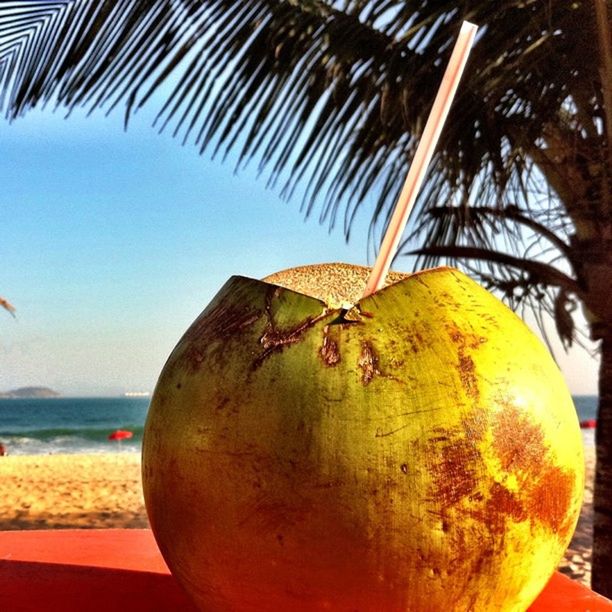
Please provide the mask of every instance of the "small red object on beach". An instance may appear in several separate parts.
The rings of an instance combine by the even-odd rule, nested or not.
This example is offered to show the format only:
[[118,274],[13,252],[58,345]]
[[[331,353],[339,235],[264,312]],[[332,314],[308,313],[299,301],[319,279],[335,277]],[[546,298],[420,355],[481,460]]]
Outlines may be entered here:
[[131,431],[125,430],[117,430],[110,434],[109,433],[108,439],[110,440],[114,440],[121,441],[119,440],[129,439],[133,437],[133,433]]
[[596,428],[597,424],[597,420],[595,419],[588,419],[580,421],[580,427],[583,429],[592,429]]

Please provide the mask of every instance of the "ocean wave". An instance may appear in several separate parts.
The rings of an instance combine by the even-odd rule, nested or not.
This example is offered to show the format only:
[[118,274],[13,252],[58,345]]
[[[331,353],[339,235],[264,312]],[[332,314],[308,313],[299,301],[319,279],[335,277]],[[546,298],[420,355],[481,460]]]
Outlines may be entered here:
[[141,442],[137,440],[115,441],[95,441],[77,436],[57,436],[44,439],[25,436],[13,436],[3,436],[1,440],[9,455],[79,454],[84,453],[90,454],[114,452],[140,452]]
[[63,438],[70,439],[72,438],[84,441],[107,441],[109,435],[117,429],[127,430],[133,433],[132,440],[141,442],[144,428],[142,425],[130,424],[122,424],[114,428],[104,427],[87,428],[67,427],[34,429],[30,428],[24,428],[20,431],[13,429],[12,431],[0,429],[0,440],[4,440],[12,437],[22,437],[46,442]]

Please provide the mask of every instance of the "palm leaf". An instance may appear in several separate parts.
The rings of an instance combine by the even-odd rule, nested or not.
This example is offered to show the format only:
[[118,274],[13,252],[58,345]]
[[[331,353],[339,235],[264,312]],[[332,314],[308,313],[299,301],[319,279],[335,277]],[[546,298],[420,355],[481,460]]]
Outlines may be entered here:
[[[343,3],[312,0],[86,0],[38,1],[0,3],[0,105],[10,121],[42,103],[60,108],[123,109],[126,121],[146,103],[160,103],[156,123],[160,130],[170,129],[182,141],[223,156],[234,150],[239,168],[256,158],[271,187],[278,187],[283,198],[299,196],[306,215],[320,207],[319,219],[333,226],[344,209],[343,229],[348,238],[352,219],[366,200],[373,201],[371,241],[385,229],[463,18],[483,25],[417,204],[405,252],[418,240],[424,242],[420,263],[441,258],[441,249],[468,248],[517,253],[527,238],[524,256],[543,248],[541,265],[554,265],[557,256],[566,256],[572,203],[586,197],[575,186],[585,184],[595,166],[612,175],[605,159],[602,80],[598,71],[597,22],[590,2],[544,3],[511,0],[505,3],[416,0],[348,0]],[[477,257],[474,264],[484,279],[500,274],[499,290],[527,284],[512,266],[501,273],[499,260]],[[550,313],[568,311],[558,287],[546,303]],[[589,216],[607,216],[604,198],[591,198]],[[530,295],[540,296],[539,279]]]
[[[154,95],[169,78],[176,84],[159,111],[158,122],[204,150],[211,145],[217,151],[237,150],[239,165],[256,156],[273,186],[283,179],[282,193],[289,197],[302,184],[304,208],[309,213],[318,202],[331,224],[343,203],[353,211],[372,192],[378,196],[375,217],[385,217],[398,192],[462,18],[485,24],[437,154],[430,180],[445,183],[448,198],[468,191],[483,172],[494,179],[485,191],[489,200],[498,200],[508,186],[508,176],[523,170],[524,160],[503,154],[504,136],[512,129],[525,142],[534,143],[544,123],[554,120],[573,89],[584,91],[590,105],[597,104],[597,70],[587,59],[595,53],[589,29],[596,26],[583,2],[542,7],[520,1],[466,5],[462,11],[452,2],[349,2],[344,8],[319,0],[284,2],[257,0],[127,0],[123,2],[77,0],[58,2],[5,2],[0,9],[0,70],[5,112],[10,119],[21,115],[36,104],[48,102],[71,109],[80,106],[110,110],[122,104],[127,118]],[[504,45],[499,47],[499,37],[486,34],[505,27]],[[560,79],[558,66],[562,63],[566,72]]]

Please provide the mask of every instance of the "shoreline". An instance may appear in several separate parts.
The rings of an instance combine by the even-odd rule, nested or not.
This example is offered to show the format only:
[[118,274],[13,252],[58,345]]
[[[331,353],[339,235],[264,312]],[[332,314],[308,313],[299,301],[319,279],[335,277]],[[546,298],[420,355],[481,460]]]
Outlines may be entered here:
[[[10,455],[0,458],[0,530],[149,528],[142,490],[140,453],[123,451],[87,454]],[[593,526],[593,482],[595,459],[595,447],[585,445],[586,475],[585,496],[580,518],[570,545],[558,569],[567,576],[590,587]]]

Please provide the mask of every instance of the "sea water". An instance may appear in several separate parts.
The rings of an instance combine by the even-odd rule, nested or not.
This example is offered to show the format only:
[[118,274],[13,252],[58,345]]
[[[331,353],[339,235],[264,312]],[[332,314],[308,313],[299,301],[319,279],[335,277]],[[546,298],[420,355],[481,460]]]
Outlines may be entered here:
[[[0,399],[0,441],[5,447],[9,454],[18,455],[120,452],[140,452],[144,426],[150,398],[119,397],[109,398],[60,398]],[[597,417],[597,396],[575,396],[574,401],[580,421]],[[133,435],[132,439],[117,441],[108,440],[108,436],[117,429],[130,431]],[[594,429],[584,429],[583,434],[585,444],[594,445]]]
[[[0,399],[0,440],[10,455],[122,452],[140,452],[144,424],[149,405],[149,398],[120,397],[104,398],[60,398],[18,398]],[[133,438],[117,441],[108,439],[109,435],[118,429],[130,431]]]

